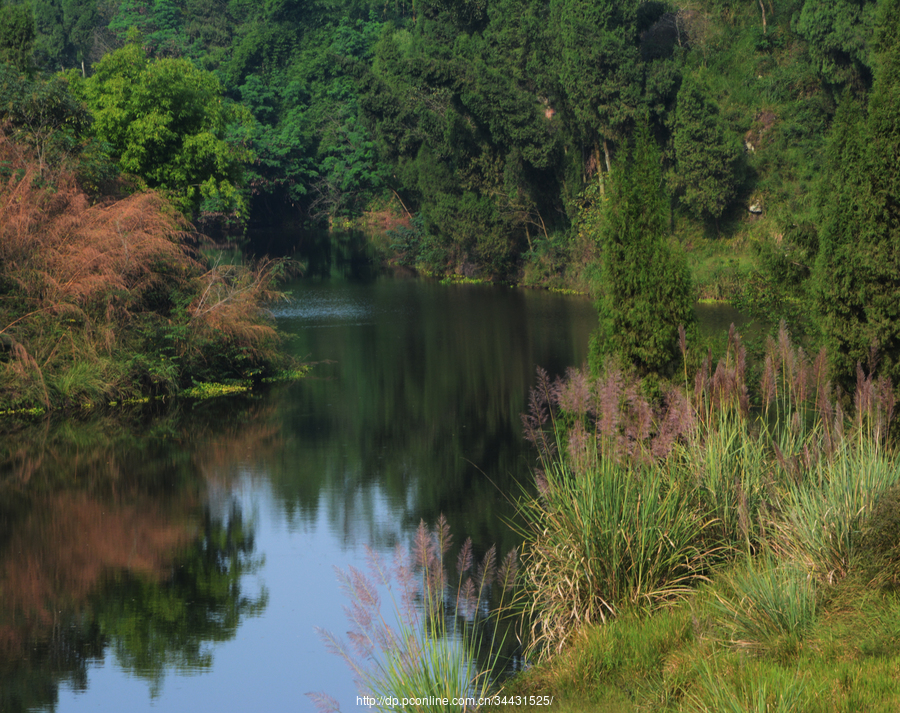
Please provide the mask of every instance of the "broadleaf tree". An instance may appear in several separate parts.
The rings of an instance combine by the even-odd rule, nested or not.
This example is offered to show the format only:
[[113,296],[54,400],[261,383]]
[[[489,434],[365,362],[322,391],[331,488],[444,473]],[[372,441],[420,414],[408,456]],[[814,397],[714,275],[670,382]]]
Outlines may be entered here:
[[229,103],[223,98],[221,85],[213,74],[196,68],[189,60],[171,58],[149,59],[139,43],[133,42],[107,56],[94,66],[95,72],[78,90],[94,118],[93,129],[98,137],[109,144],[123,171],[134,174],[146,187],[165,190],[175,204],[187,215],[242,222],[246,218],[247,204],[243,189],[243,163],[251,158],[249,151],[227,138],[230,125],[252,122],[248,111],[240,105]]

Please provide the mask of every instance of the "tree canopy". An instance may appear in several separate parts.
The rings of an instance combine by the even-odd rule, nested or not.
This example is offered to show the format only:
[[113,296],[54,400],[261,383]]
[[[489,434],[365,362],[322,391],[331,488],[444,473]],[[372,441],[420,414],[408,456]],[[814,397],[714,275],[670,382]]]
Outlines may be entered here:
[[849,379],[857,364],[875,369],[900,384],[900,206],[900,36],[900,1],[892,0],[883,5],[874,82],[866,113],[849,95],[844,97],[835,120],[828,151],[830,172],[823,191],[821,246],[816,267],[815,303],[821,316],[821,327],[837,372]]
[[211,73],[198,69],[189,60],[172,58],[150,59],[140,44],[133,42],[105,57],[94,66],[94,74],[76,89],[93,116],[93,132],[109,145],[123,170],[138,177],[145,186],[165,191],[185,213],[196,217],[229,215],[239,220],[247,215],[247,199],[242,190],[244,164],[252,157],[248,149],[229,139],[230,129],[252,121],[246,109],[225,99],[218,79]]

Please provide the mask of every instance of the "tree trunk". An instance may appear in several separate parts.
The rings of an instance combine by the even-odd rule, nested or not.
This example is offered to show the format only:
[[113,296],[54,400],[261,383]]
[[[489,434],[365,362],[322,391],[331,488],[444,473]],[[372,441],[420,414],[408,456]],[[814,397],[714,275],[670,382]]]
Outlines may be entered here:
[[594,160],[596,165],[596,169],[598,177],[598,181],[601,195],[605,195],[605,190],[602,167],[600,161],[600,155],[599,146],[595,141],[594,152]]

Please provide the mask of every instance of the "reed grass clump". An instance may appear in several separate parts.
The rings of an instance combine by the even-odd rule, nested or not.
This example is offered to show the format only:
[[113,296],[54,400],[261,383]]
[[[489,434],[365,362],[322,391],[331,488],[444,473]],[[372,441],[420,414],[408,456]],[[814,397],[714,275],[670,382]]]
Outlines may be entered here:
[[[359,693],[376,699],[375,710],[417,713],[441,713],[466,709],[459,704],[445,705],[435,699],[476,699],[490,696],[500,669],[500,642],[492,641],[496,614],[484,615],[494,594],[500,612],[516,580],[517,554],[513,549],[498,564],[495,547],[488,549],[480,563],[475,562],[470,538],[461,546],[456,561],[456,577],[451,579],[445,561],[453,543],[447,521],[442,515],[432,530],[420,523],[411,551],[398,544],[390,568],[373,550],[368,550],[370,576],[355,568],[336,572],[351,605],[345,609],[351,625],[349,645],[328,631],[318,631],[329,651],[343,658],[353,672]],[[325,693],[308,694],[321,711],[338,711],[338,703]],[[381,593],[385,592],[390,602],[386,612],[382,607]]]
[[[900,463],[890,437],[895,398],[891,382],[859,367],[855,394],[837,400],[828,377],[825,351],[812,358],[792,343],[784,324],[768,342],[758,385],[751,389],[745,347],[732,326],[724,355],[716,362],[706,353],[691,380],[685,365],[680,383],[661,387],[655,397],[634,373],[610,362],[597,377],[576,369],[553,381],[541,370],[523,421],[526,436],[537,448],[536,493],[524,497],[520,507],[525,520],[523,556],[532,650],[542,656],[561,649],[577,630],[637,607],[647,611],[692,593],[699,582],[710,581],[721,589],[717,598],[722,635],[740,648],[794,655],[803,648],[804,633],[815,624],[823,591],[860,572],[882,583],[897,581],[899,557],[889,535],[898,528],[886,504],[900,481]],[[686,365],[691,358],[683,331],[680,342]]]
[[713,605],[720,615],[720,621],[729,635],[732,643],[738,647],[756,652],[766,651],[788,659],[796,656],[802,648],[806,634],[816,621],[817,609],[817,594],[815,581],[804,567],[793,561],[779,561],[770,556],[758,556],[717,579],[717,599]]
[[900,461],[868,439],[859,444],[842,444],[834,455],[826,461],[818,461],[799,482],[788,482],[781,499],[783,515],[774,522],[774,529],[778,536],[775,541],[785,557],[801,563],[818,578],[829,583],[846,576],[867,552],[863,531],[880,497],[900,481]]
[[541,497],[526,502],[523,509],[532,528],[528,549],[524,557],[532,646],[543,651],[559,650],[572,632],[585,625],[602,622],[629,607],[650,608],[686,593],[704,570],[711,552],[705,548],[703,533],[711,521],[690,507],[688,491],[659,464],[633,468],[604,459],[580,474],[564,461],[555,462],[545,471]]

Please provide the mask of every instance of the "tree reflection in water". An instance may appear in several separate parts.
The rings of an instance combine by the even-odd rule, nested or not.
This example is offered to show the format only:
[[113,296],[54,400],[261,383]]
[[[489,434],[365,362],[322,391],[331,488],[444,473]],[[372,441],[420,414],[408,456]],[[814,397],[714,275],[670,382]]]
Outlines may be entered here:
[[[265,589],[248,594],[243,576],[255,572],[263,560],[255,552],[254,527],[232,497],[223,506],[205,505],[207,461],[223,457],[223,443],[245,449],[254,429],[244,429],[244,439],[231,438],[219,428],[196,447],[185,448],[178,418],[165,417],[148,423],[140,418],[130,430],[118,419],[113,429],[101,419],[66,434],[55,428],[43,441],[32,431],[4,435],[0,456],[0,708],[4,713],[56,707],[61,684],[79,692],[87,689],[89,666],[112,656],[121,669],[149,683],[151,697],[159,693],[167,672],[189,673],[210,669],[214,644],[233,639],[242,621],[264,611],[269,597]],[[147,438],[146,426],[166,432],[162,438]],[[261,418],[259,440],[268,441],[271,435]],[[197,436],[198,413],[194,410],[190,435]],[[136,433],[141,433],[141,445],[135,449]]]
[[110,582],[99,597],[96,616],[103,634],[108,640],[118,663],[122,668],[149,682],[152,697],[157,696],[167,671],[189,673],[211,668],[212,644],[233,639],[243,618],[260,615],[266,607],[268,597],[265,589],[254,596],[248,596],[242,591],[241,580],[243,575],[256,571],[261,563],[262,557],[254,557],[254,540],[252,528],[245,521],[240,508],[234,500],[226,519],[213,519],[209,506],[205,510],[201,532],[192,547],[175,560],[170,578],[164,581],[156,581],[129,573],[120,574]]
[[[246,521],[238,504],[233,500],[225,515],[214,514],[209,506],[203,509],[196,535],[167,562],[166,572],[124,568],[109,572],[84,602],[62,597],[40,609],[26,610],[8,585],[29,580],[10,571],[10,559],[4,563],[0,605],[0,710],[13,712],[52,707],[57,703],[59,685],[64,683],[76,690],[86,690],[88,663],[102,661],[110,651],[121,668],[148,682],[153,697],[159,694],[166,672],[191,673],[211,667],[213,644],[233,639],[243,619],[261,614],[269,600],[265,589],[250,596],[243,590],[242,577],[258,569],[262,558],[255,555],[253,525]],[[18,560],[33,568],[33,560]]]

